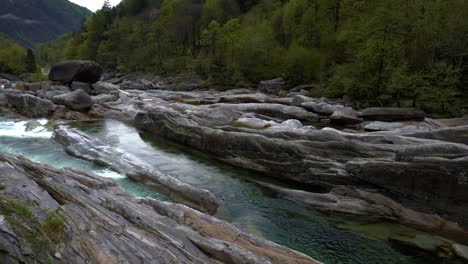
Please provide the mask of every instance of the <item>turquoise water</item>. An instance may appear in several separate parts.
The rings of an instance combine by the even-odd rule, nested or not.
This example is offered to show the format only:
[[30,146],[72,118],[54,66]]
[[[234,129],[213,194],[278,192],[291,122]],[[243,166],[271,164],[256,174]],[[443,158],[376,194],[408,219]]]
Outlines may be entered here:
[[[440,259],[417,251],[404,254],[385,241],[368,238],[359,234],[337,228],[337,223],[344,222],[340,218],[327,215],[302,204],[287,199],[249,180],[259,178],[260,176],[216,162],[201,154],[143,133],[118,121],[108,120],[96,123],[75,123],[74,126],[114,146],[133,154],[149,163],[157,169],[180,180],[210,191],[224,200],[224,206],[216,216],[229,222],[246,231],[266,238],[302,252],[326,263],[443,263]],[[55,167],[70,167],[93,172],[104,177],[112,177],[128,192],[139,197],[149,196],[158,199],[166,198],[140,184],[131,181],[124,176],[70,156],[63,151],[62,147],[50,139],[51,133],[43,130],[24,132],[24,122],[0,121],[0,153],[15,155],[22,155],[34,161],[49,164]]]

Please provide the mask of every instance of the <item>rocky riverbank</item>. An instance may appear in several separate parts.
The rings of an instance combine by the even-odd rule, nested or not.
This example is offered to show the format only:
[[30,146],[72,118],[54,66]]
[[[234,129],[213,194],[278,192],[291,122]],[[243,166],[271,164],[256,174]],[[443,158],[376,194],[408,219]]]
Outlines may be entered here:
[[0,218],[0,237],[2,249],[1,260],[5,263],[156,263],[319,263],[309,257],[273,243],[240,231],[229,224],[182,205],[148,199],[136,199],[127,194],[112,181],[92,174],[66,169],[58,170],[45,165],[35,164],[23,158],[0,156],[1,185]]
[[[205,87],[199,83],[177,82],[171,79],[140,79],[121,76],[104,76],[102,81],[92,84],[79,82],[83,68],[71,67],[80,73],[54,77],[63,83],[8,84],[9,89],[0,89],[0,106],[7,110],[29,117],[46,117],[50,119],[90,120],[104,118],[114,118],[131,123],[138,128],[209,154],[216,159],[300,187],[287,189],[269,184],[264,185],[294,199],[328,211],[374,221],[398,223],[438,237],[443,242],[431,249],[465,258],[468,244],[468,182],[466,174],[468,170],[468,119],[439,120],[427,118],[424,112],[416,109],[400,108],[378,108],[354,109],[351,101],[309,97],[305,86],[286,91],[283,81],[279,79],[263,82],[257,88]],[[56,139],[65,145],[69,153],[110,167],[118,171],[126,173],[135,180],[154,186],[156,190],[166,193],[171,199],[207,213],[214,213],[220,203],[210,194],[152,171],[120,152],[77,132],[63,129],[56,130]],[[80,81],[94,80],[96,70],[92,68],[90,77]],[[172,206],[166,204],[165,208],[187,208],[180,205]],[[428,250],[419,244],[402,241],[417,247]],[[198,195],[184,195],[184,191],[188,191]],[[116,164],[113,157],[122,157]]]

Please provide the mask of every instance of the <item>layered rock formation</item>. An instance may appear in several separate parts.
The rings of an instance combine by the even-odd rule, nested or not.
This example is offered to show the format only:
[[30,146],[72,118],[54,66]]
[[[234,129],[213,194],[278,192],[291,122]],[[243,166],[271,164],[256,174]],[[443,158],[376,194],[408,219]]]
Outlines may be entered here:
[[127,194],[111,180],[105,179],[92,174],[66,169],[57,170],[45,165],[35,164],[23,158],[0,157],[1,198],[0,203],[0,244],[2,248],[1,263],[175,263],[319,263],[304,255],[260,238],[243,233],[229,224],[182,205],[148,199],[136,199]]

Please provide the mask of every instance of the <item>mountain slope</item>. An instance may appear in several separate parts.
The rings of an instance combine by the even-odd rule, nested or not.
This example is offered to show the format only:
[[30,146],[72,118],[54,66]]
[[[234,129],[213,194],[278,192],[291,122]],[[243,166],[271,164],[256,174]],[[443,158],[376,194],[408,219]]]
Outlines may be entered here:
[[37,43],[50,41],[56,38],[60,35],[78,30],[85,18],[92,14],[90,10],[72,3],[66,0],[0,0],[0,32],[9,38],[26,47],[34,47]]

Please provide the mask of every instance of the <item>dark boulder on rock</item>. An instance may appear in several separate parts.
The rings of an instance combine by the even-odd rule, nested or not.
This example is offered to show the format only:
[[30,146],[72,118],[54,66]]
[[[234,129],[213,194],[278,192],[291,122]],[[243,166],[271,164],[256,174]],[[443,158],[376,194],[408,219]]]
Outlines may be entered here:
[[94,103],[93,99],[85,92],[80,89],[75,91],[59,95],[53,97],[53,101],[57,104],[64,105],[73,110],[78,111],[85,111],[89,109]]
[[95,83],[99,81],[101,77],[103,71],[100,65],[92,61],[81,61],[77,60],[75,61],[68,61],[54,64],[50,70],[49,75],[49,79],[52,81],[60,82],[64,84],[70,84],[75,81],[86,83]]
[[425,116],[424,111],[418,109],[412,108],[386,108],[374,107],[372,108],[367,108],[362,112],[361,117],[366,120],[387,121],[402,121],[413,120],[420,121],[424,120]]

